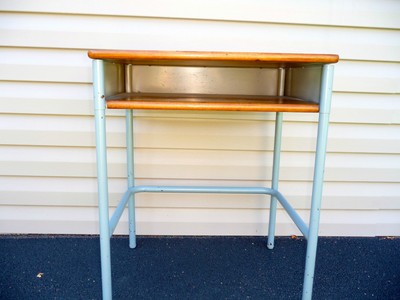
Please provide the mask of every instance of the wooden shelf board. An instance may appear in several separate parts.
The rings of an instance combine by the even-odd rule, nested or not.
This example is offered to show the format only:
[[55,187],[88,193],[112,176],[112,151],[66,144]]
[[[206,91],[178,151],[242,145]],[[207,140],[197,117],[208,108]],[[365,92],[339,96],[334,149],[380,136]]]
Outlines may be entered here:
[[158,110],[187,110],[210,111],[242,111],[265,112],[312,112],[314,113],[319,111],[319,104],[290,97],[267,96],[239,95],[214,95],[192,94],[157,94],[135,93],[125,93],[112,96],[106,99],[108,109],[135,109]]

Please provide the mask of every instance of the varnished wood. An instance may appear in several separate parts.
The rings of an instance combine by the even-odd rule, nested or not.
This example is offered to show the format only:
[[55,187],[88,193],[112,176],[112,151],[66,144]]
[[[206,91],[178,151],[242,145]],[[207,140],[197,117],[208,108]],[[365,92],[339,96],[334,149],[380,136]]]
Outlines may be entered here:
[[232,111],[267,112],[319,112],[319,104],[311,102],[289,97],[246,96],[234,95],[216,95],[176,94],[140,94],[131,93],[129,94],[122,94],[107,98],[107,108],[112,109],[139,109],[162,110],[190,110],[213,111]]
[[156,51],[134,50],[90,50],[87,55],[93,59],[100,59],[112,61],[118,61],[126,63],[156,65],[179,65],[202,66],[255,67],[282,66],[304,64],[321,64],[336,63],[339,59],[338,55],[330,54],[301,54],[267,53],[245,52],[207,52],[185,51]]

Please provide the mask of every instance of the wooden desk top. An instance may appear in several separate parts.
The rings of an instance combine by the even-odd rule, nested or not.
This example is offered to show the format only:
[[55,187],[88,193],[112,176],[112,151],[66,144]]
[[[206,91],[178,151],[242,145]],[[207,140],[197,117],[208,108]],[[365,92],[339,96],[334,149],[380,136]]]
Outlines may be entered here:
[[326,64],[338,62],[340,56],[333,54],[295,54],[273,53],[239,52],[208,52],[186,51],[158,51],[136,50],[90,50],[87,55],[93,59],[100,59],[109,61],[146,65],[206,66],[235,67],[258,67],[281,66],[311,64]]

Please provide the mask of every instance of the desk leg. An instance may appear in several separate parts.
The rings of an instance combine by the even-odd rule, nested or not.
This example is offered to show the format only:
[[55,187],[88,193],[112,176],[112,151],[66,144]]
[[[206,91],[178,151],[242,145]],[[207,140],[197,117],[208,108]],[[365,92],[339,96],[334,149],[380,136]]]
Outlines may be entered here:
[[[133,132],[133,116],[131,110],[126,110],[126,136],[127,158],[127,170],[128,184],[128,188],[134,187],[134,155]],[[129,248],[136,248],[136,237],[135,214],[135,197],[133,193],[132,193],[129,199],[128,205],[129,219]]]
[[310,215],[309,234],[307,245],[306,259],[303,288],[303,300],[307,300],[312,298],[312,294],[314,274],[317,248],[320,213],[325,164],[329,120],[331,101],[333,74],[333,65],[325,65],[323,68],[323,74],[321,86],[320,109],[318,125],[317,144],[314,171],[312,199]]
[[[281,146],[282,130],[283,112],[276,112],[275,128],[274,147],[273,162],[272,185],[272,189],[277,190],[278,188],[279,178],[280,158]],[[267,248],[272,249],[274,248],[275,229],[276,221],[277,199],[271,195],[269,221],[268,236]]]
[[100,230],[101,271],[103,299],[112,299],[111,270],[110,245],[109,222],[108,186],[106,143],[105,99],[104,80],[104,63],[100,60],[93,60],[93,67],[94,100],[95,116],[96,144],[97,166],[98,190],[99,220]]

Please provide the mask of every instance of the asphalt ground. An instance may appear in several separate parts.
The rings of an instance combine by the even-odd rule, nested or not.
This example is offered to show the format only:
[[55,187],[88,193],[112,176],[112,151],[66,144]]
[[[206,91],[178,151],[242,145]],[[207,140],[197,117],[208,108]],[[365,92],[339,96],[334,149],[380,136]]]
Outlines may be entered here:
[[[266,239],[262,237],[138,237],[138,245],[135,250],[128,247],[128,237],[111,238],[113,289],[113,299],[301,299],[306,246],[306,239],[294,237],[277,237],[274,250],[267,250]],[[98,236],[0,235],[0,299],[101,299],[101,280]],[[313,299],[400,299],[400,238],[396,237],[350,238],[346,237],[321,237],[319,241],[314,286]]]

